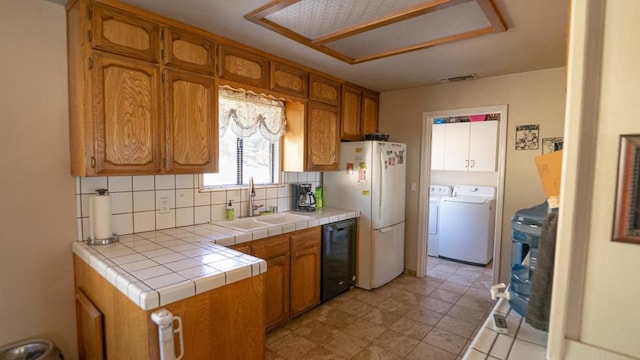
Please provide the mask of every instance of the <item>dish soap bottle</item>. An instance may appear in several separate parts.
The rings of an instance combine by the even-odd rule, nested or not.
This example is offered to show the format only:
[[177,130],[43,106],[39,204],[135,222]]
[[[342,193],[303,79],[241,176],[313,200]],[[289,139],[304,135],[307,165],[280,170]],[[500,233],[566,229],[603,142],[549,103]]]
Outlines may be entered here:
[[233,220],[235,216],[235,211],[232,205],[232,201],[230,199],[226,208],[226,219],[229,220]]

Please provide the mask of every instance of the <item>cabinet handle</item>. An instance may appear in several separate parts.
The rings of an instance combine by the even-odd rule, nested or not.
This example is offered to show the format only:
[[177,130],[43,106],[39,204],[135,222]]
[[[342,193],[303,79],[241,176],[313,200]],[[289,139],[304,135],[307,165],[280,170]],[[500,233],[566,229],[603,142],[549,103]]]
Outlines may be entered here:
[[475,167],[475,160],[470,160],[471,166],[470,165],[471,168]]
[[94,168],[96,167],[96,161],[95,157],[92,156],[90,161],[91,163],[91,167]]
[[469,168],[469,160],[465,160],[465,168]]

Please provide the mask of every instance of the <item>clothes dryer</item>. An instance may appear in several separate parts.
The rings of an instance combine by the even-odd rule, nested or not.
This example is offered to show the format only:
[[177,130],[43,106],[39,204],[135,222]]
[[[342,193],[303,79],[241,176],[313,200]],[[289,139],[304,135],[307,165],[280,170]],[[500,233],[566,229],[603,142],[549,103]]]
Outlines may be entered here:
[[450,197],[452,193],[452,189],[450,186],[440,185],[430,185],[428,231],[427,252],[428,256],[439,257],[439,242],[438,238],[439,218],[439,208],[440,202],[443,197]]

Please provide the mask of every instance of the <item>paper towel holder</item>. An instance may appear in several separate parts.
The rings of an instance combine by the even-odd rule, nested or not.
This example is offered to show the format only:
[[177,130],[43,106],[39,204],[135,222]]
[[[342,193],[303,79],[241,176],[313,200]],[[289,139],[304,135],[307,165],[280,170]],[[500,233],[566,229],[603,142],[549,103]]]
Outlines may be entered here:
[[[89,245],[106,245],[114,243],[119,241],[119,236],[116,234],[112,234],[112,236],[105,238],[99,238],[91,237],[91,236],[86,240],[84,241]],[[107,194],[108,190],[106,189],[100,188],[102,189],[95,189],[99,196],[104,196]],[[90,221],[92,221],[91,218]]]

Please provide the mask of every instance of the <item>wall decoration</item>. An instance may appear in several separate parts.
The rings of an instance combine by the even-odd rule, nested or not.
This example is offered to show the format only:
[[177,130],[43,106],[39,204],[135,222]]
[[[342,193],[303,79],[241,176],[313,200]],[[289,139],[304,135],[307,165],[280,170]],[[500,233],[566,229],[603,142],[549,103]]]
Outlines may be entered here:
[[516,139],[515,150],[537,150],[539,147],[539,123],[534,125],[522,125],[516,126]]
[[551,138],[543,138],[542,141],[542,155],[554,152],[562,149],[563,147],[563,137],[553,137]]
[[616,203],[614,219],[613,241],[635,243],[640,245],[640,135],[622,135],[620,142]]

